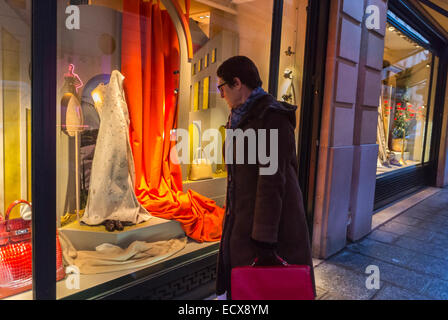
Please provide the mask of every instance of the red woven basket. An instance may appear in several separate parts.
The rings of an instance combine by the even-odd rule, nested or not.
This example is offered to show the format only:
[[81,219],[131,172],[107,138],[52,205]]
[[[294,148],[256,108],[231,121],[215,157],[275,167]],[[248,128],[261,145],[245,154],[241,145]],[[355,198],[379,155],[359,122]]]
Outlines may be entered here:
[[[25,204],[31,207],[31,203],[24,200],[15,200],[8,208],[5,214],[5,219],[0,221],[0,289],[10,289],[27,288],[31,286],[32,282],[32,256],[31,233],[31,220],[28,221],[21,218],[15,219],[9,219],[10,213],[15,206],[19,204]],[[56,233],[57,281],[65,277],[65,273],[62,261],[62,253],[60,245],[59,238]]]

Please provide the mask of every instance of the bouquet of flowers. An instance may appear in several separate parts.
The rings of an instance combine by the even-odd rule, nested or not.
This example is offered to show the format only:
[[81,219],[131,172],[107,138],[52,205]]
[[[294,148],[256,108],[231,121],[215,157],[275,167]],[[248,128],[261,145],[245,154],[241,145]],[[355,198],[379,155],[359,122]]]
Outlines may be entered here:
[[410,122],[416,115],[411,105],[406,102],[404,107],[402,103],[397,103],[395,114],[392,134],[394,138],[399,138],[401,139],[407,136],[409,132]]

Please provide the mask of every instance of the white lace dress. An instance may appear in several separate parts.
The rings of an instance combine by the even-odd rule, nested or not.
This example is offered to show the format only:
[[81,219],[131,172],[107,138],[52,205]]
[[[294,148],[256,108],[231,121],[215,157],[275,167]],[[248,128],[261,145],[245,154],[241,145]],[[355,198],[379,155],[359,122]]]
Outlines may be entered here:
[[134,184],[135,176],[133,159],[129,135],[129,116],[123,88],[124,77],[119,71],[114,70],[111,75],[109,85],[100,84],[93,92],[95,103],[100,119],[100,126],[93,160],[88,198],[85,212],[81,221],[89,225],[95,225],[100,224],[106,220],[119,220],[123,222],[130,222],[136,224],[147,220],[152,217],[139,203],[134,192]]

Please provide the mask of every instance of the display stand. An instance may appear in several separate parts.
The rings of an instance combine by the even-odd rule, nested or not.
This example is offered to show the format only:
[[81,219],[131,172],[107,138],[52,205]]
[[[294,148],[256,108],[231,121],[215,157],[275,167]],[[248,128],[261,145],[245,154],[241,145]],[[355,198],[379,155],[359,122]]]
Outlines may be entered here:
[[103,225],[93,226],[82,224],[77,220],[59,229],[59,231],[69,238],[76,250],[83,250],[94,251],[97,246],[106,243],[116,245],[122,248],[127,248],[133,241],[143,241],[150,242],[166,240],[186,236],[179,222],[155,217],[137,225],[126,226],[123,231],[118,231],[108,232]]
[[403,128],[403,134],[401,150],[401,157],[399,161],[400,164],[403,165],[407,165],[407,164],[404,157],[405,141],[405,131]]
[[383,115],[383,108],[382,104],[380,104],[378,114],[377,135],[378,145],[379,143],[378,163],[380,167],[390,167],[390,165],[388,157],[388,153],[387,144],[384,132],[384,127],[385,129],[382,113]]
[[75,132],[75,147],[76,145],[75,152],[75,175],[76,175],[75,179],[76,187],[76,211],[77,221],[80,221],[80,215],[79,217],[80,207],[80,188],[79,184],[80,180],[79,167],[79,132]]

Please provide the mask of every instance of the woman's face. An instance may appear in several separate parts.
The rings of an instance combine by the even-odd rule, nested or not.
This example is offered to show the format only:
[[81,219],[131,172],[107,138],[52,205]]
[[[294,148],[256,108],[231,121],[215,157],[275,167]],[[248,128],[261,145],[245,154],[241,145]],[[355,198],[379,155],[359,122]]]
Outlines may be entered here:
[[240,105],[241,103],[242,98],[241,87],[241,81],[237,78],[233,79],[235,80],[234,86],[231,87],[230,85],[221,78],[218,77],[218,87],[222,98],[224,98],[230,108],[232,109]]

